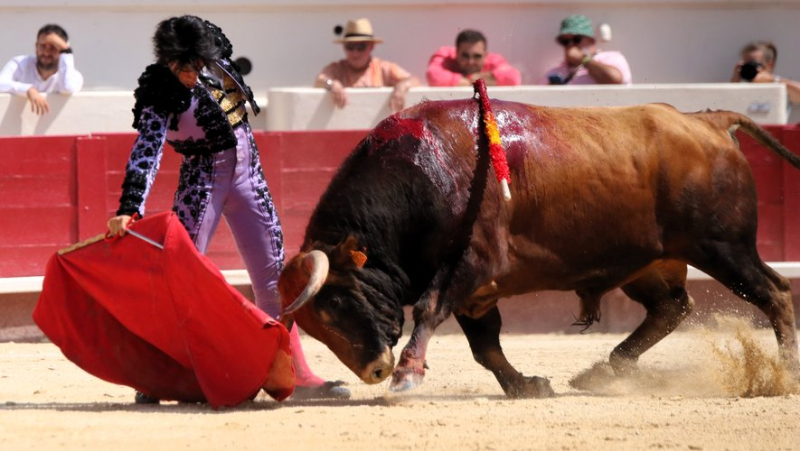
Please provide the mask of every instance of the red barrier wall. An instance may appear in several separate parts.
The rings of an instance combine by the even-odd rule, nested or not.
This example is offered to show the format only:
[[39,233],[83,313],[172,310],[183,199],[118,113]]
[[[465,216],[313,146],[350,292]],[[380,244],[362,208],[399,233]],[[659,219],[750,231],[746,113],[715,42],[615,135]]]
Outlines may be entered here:
[[[0,277],[10,277],[42,275],[48,258],[60,248],[104,232],[106,220],[116,212],[126,162],[136,134],[100,134],[83,137],[24,137],[0,138],[0,157],[4,163],[0,169],[0,191],[4,199],[0,206]],[[255,136],[267,180],[283,224],[287,254],[292,255],[299,249],[307,221],[316,203],[339,164],[365,135],[366,131],[312,132],[256,132]],[[167,148],[155,183],[146,204],[148,214],[171,209],[174,190],[177,185],[180,156],[171,149]],[[238,269],[244,267],[236,250],[232,235],[223,220],[209,248],[209,257],[222,269]]]
[[[90,136],[0,138],[0,193],[4,194],[0,208],[0,277],[42,275],[47,258],[58,249],[103,232],[106,220],[116,211],[125,166],[135,134],[99,134]],[[300,132],[259,132],[255,134],[266,176],[283,224],[287,254],[291,256],[299,249],[307,221],[317,201],[339,164],[365,135],[366,131],[306,131]],[[762,258],[768,261],[800,260],[800,173],[783,160],[754,143],[749,137],[742,135],[740,139],[743,151],[753,167],[759,195],[759,228],[758,243]],[[149,213],[170,209],[177,181],[180,156],[166,148],[159,174],[147,203]],[[244,268],[227,225],[222,223],[209,249],[209,256],[222,269]],[[800,127],[769,127],[770,132],[797,153],[800,148]]]

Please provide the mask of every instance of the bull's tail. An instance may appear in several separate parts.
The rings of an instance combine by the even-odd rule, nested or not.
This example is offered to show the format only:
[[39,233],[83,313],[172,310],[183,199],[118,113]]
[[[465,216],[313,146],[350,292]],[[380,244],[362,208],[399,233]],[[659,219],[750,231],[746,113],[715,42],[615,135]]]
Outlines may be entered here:
[[800,169],[800,156],[799,156],[787,148],[766,131],[746,116],[737,113],[725,111],[710,112],[700,113],[705,120],[727,130],[735,141],[734,132],[739,128],[756,140],[760,144],[786,160],[794,167]]

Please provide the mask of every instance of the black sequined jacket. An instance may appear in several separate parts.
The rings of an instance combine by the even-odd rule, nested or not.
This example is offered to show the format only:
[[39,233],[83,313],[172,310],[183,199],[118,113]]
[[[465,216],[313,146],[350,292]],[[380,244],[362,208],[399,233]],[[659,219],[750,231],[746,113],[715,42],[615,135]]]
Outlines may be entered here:
[[143,206],[159,167],[164,143],[168,142],[176,151],[188,157],[213,154],[236,146],[235,128],[247,123],[246,102],[250,102],[253,113],[258,114],[260,110],[253,98],[252,90],[246,85],[235,63],[231,60],[232,46],[219,28],[207,22],[223,51],[221,59],[211,63],[200,77],[197,85],[190,89],[181,84],[168,67],[158,64],[149,65],[139,79],[139,85],[134,92],[135,99],[133,127],[139,132],[127,165],[118,214],[144,214]]

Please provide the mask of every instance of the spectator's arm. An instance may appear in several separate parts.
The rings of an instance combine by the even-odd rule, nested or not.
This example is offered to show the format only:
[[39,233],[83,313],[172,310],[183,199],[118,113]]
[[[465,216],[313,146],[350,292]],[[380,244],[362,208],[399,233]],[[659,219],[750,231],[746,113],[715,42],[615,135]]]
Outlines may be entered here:
[[331,80],[335,81],[340,79],[339,72],[339,62],[332,62],[324,67],[320,72],[315,79],[314,83],[314,87],[321,88],[327,88],[327,81]]
[[627,61],[622,54],[615,52],[603,52],[598,55],[582,63],[597,84],[627,84],[631,83],[631,72]]
[[778,76],[771,72],[764,70],[758,72],[752,80],[752,83],[783,83],[786,87],[788,97],[791,104],[795,104],[800,103],[800,82]]
[[786,87],[787,95],[791,104],[796,104],[800,103],[800,82],[778,76],[766,71],[761,71],[753,80],[753,82],[762,83],[783,83]]
[[591,77],[594,79],[597,84],[622,84],[622,75],[618,68],[598,62],[590,61],[584,65],[587,69]]
[[74,55],[71,53],[62,53],[60,56],[58,66],[58,77],[55,91],[62,94],[72,94],[78,92],[82,89],[84,83],[84,79],[81,73],[75,68],[74,59]]
[[319,88],[328,88],[327,82],[328,80],[332,80],[332,78],[324,72],[323,72],[317,75],[314,83],[314,87]]
[[29,83],[23,83],[14,81],[14,75],[20,68],[19,64],[15,59],[11,59],[0,71],[0,92],[22,95],[26,95],[28,91],[33,85]]
[[326,66],[317,76],[314,83],[314,87],[323,88],[330,92],[335,105],[339,108],[344,108],[348,102],[348,96],[345,88],[336,76],[337,63],[335,62]]
[[800,82],[783,78],[782,77],[781,82],[785,84],[787,88],[787,92],[789,99],[792,104],[800,104]]
[[390,108],[393,112],[397,112],[405,107],[405,98],[408,91],[411,87],[419,86],[419,79],[395,63],[387,62],[383,61],[382,66],[388,86],[393,86],[394,88],[390,101]]
[[492,67],[490,71],[494,77],[498,86],[516,86],[521,84],[521,77],[520,73],[517,69],[507,62],[503,56],[498,54],[493,54],[490,63]]
[[451,50],[447,47],[442,47],[435,54],[431,56],[426,72],[426,78],[429,86],[458,86],[462,81],[466,80],[464,76],[447,68],[448,62],[453,59],[449,54]]

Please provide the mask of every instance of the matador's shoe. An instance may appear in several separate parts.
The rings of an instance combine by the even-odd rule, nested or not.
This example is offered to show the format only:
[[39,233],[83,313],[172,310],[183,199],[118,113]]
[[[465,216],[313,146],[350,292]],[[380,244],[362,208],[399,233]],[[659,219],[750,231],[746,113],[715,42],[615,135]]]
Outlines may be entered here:
[[317,399],[338,399],[340,400],[349,399],[351,395],[350,390],[344,387],[344,381],[337,380],[339,381],[328,381],[321,385],[315,386],[296,386],[290,399],[298,400]]

